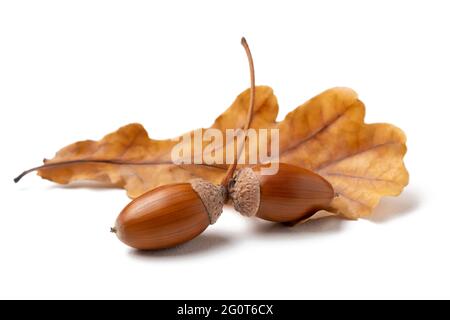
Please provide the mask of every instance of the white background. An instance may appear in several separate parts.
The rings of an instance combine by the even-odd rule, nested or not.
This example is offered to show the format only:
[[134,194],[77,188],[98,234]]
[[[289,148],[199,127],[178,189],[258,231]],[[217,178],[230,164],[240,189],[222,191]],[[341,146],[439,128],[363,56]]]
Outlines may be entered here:
[[[450,9],[447,1],[311,1],[307,3],[275,1],[160,1],[88,1],[2,1],[0,5],[0,130],[2,152],[0,171],[0,298],[421,298],[450,298],[450,259],[449,160]],[[326,219],[289,229],[268,223],[241,218],[230,209],[226,210],[219,222],[194,241],[175,249],[151,253],[140,253],[126,247],[108,232],[117,214],[129,201],[123,190],[88,189],[79,187],[61,187],[31,175],[15,186],[11,179],[25,168],[39,164],[63,146],[78,140],[99,138],[130,122],[142,122],[152,138],[170,138],[197,127],[206,127],[249,85],[247,61],[239,39],[244,35],[248,38],[255,59],[257,83],[273,86],[280,105],[280,119],[299,104],[330,87],[347,86],[356,90],[367,107],[366,122],[390,122],[402,128],[408,135],[407,167],[411,175],[410,184],[400,197],[384,199],[369,220],[349,221]]]

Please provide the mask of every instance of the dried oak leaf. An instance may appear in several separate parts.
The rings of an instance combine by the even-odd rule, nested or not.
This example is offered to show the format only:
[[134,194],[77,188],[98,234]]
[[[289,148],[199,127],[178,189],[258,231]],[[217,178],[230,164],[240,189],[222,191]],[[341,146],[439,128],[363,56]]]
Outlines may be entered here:
[[[408,173],[403,162],[403,157],[406,151],[406,137],[400,129],[388,124],[364,124],[365,107],[353,90],[345,88],[332,88],[313,98],[287,115],[283,121],[277,123],[278,104],[271,88],[259,85],[256,90],[256,100],[252,128],[280,128],[280,161],[304,167],[318,173],[331,183],[337,195],[331,204],[330,211],[352,219],[368,215],[377,204],[382,196],[398,195],[408,183]],[[171,150],[178,141],[150,139],[144,128],[139,124],[129,124],[97,141],[88,140],[75,143],[60,150],[53,159],[44,161],[49,164],[65,161],[89,160],[90,162],[51,167],[38,172],[41,177],[63,184],[78,180],[95,180],[113,186],[125,188],[132,199],[159,185],[186,181],[195,177],[200,177],[218,184],[224,174],[226,167],[219,165],[174,165],[171,161]],[[243,127],[249,102],[249,89],[238,96],[234,102],[222,115],[217,118],[212,127],[221,130]],[[194,131],[187,134],[193,137]]]

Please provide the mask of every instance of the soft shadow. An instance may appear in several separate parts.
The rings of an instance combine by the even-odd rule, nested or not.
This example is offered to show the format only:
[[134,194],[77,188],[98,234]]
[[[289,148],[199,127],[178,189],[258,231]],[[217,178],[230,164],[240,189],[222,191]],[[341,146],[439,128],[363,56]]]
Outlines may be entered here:
[[308,221],[302,224],[300,223],[296,225],[292,226],[287,226],[280,223],[276,223],[264,221],[256,221],[254,228],[255,233],[257,233],[265,237],[269,236],[298,237],[313,236],[322,234],[326,234],[335,233],[340,231],[345,220],[333,217],[320,218],[322,219],[312,220]]
[[366,219],[375,223],[384,223],[391,220],[401,217],[416,210],[420,205],[420,197],[419,193],[413,190],[407,189],[398,197],[393,197],[383,198],[378,206],[374,210],[371,216]]
[[230,246],[232,242],[231,238],[222,234],[214,233],[207,233],[201,235],[194,239],[184,244],[172,248],[153,251],[133,250],[129,251],[130,256],[139,259],[148,259],[171,258],[203,254],[206,254],[218,249],[228,246]]

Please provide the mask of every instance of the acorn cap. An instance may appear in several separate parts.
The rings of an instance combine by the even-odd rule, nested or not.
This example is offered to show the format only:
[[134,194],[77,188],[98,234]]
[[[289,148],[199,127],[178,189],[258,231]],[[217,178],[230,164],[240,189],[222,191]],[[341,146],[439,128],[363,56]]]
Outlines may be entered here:
[[253,170],[248,167],[246,167],[236,171],[233,178],[230,182],[228,187],[229,195],[232,200],[235,209],[240,213],[245,216],[250,217],[254,216],[258,211],[260,203],[260,182],[257,176]]
[[207,211],[210,220],[210,224],[214,224],[220,216],[223,210],[223,206],[225,201],[226,195],[226,191],[225,187],[221,186],[217,186],[210,182],[199,178],[200,179],[194,179],[190,181],[192,187],[199,196],[203,203]]

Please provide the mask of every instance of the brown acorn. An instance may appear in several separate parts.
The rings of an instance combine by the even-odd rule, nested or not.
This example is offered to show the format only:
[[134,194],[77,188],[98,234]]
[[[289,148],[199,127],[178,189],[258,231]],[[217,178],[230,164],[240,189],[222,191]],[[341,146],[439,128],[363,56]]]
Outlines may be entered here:
[[229,195],[232,200],[236,210],[245,216],[256,216],[265,220],[276,222],[294,222],[305,219],[312,215],[320,209],[327,209],[331,201],[335,196],[334,191],[330,183],[320,176],[309,170],[296,166],[280,163],[278,173],[271,175],[260,175],[261,166],[256,166],[251,168],[247,167],[239,170],[235,172],[234,177],[229,184]]
[[149,250],[168,248],[188,241],[199,235],[211,224],[215,223],[221,214],[225,196],[225,188],[213,184],[201,179],[196,179],[188,183],[165,185],[148,192],[135,199],[125,207],[119,215],[112,230],[122,242],[134,248]]
[[[236,168],[237,161],[244,145],[241,145],[239,155],[235,155],[234,162],[229,167],[220,185],[216,186],[210,182],[200,179],[193,180],[189,183],[184,183],[161,186],[138,197],[125,207],[118,217],[115,226],[111,231],[116,233],[120,240],[131,247],[139,249],[152,250],[172,247],[190,240],[202,233],[209,225],[215,223],[222,211],[224,203],[227,197],[227,186]],[[252,119],[255,97],[255,82],[253,60],[246,40],[242,37],[241,42],[246,52],[249,63],[251,79],[251,92],[248,112],[244,132],[248,130]]]

